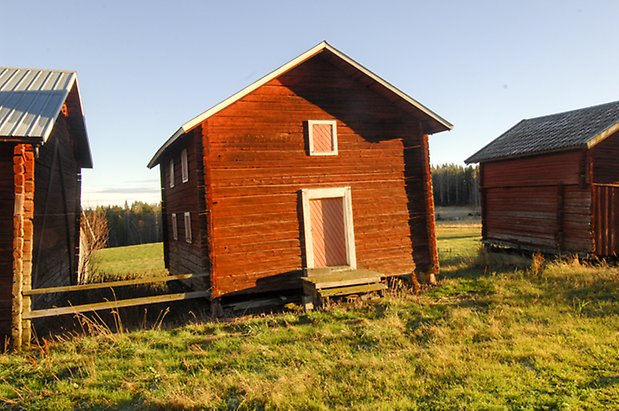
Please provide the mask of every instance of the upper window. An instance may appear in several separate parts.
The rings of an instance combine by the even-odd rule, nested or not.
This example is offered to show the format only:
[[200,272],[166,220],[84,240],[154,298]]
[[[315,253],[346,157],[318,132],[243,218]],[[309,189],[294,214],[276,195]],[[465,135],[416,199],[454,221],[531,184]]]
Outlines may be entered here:
[[337,129],[336,120],[308,120],[308,127],[309,149],[309,154],[318,156],[321,155],[338,155]]
[[174,160],[172,158],[169,163],[169,187],[172,188],[175,186],[174,164]]
[[183,149],[181,153],[181,166],[182,182],[184,183],[188,181],[189,179],[188,166],[187,149]]
[[172,229],[172,234],[173,240],[178,240],[178,232],[177,217],[176,213],[172,213],[171,217]]
[[191,224],[191,220],[190,213],[185,211],[184,215],[185,235],[185,239],[187,243],[191,243],[192,241]]

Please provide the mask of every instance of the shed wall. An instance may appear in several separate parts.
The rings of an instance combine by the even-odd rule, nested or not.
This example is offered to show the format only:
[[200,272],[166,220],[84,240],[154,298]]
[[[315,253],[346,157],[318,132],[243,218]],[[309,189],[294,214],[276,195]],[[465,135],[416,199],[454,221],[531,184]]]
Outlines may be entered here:
[[0,335],[2,344],[5,336],[10,335],[11,329],[11,306],[12,300],[11,295],[13,279],[13,222],[14,200],[13,161],[13,144],[0,144]]
[[591,155],[593,162],[593,177],[594,183],[601,184],[619,184],[619,165],[618,161],[619,157],[619,133],[615,133],[607,138],[591,149]]
[[555,251],[591,252],[593,248],[591,216],[591,189],[588,179],[586,154],[582,151],[567,152],[483,163],[481,167],[483,240],[493,243],[513,245],[525,248]]
[[[304,259],[300,189],[351,186],[357,266],[390,275],[411,273],[415,268],[413,244],[434,244],[434,238],[428,239],[428,219],[419,215],[427,212],[428,203],[417,179],[425,174],[419,159],[427,158],[419,123],[404,113],[319,56],[275,79],[234,103],[204,122],[205,132],[205,162],[211,185],[212,253],[214,295],[238,292],[256,292],[298,287]],[[307,120],[337,120],[338,156],[309,156],[305,129]],[[424,264],[431,260],[426,254]]]
[[[209,271],[208,262],[207,235],[205,219],[206,210],[204,196],[204,167],[202,157],[202,136],[201,129],[197,128],[186,135],[166,153],[161,165],[164,196],[164,217],[166,224],[165,236],[167,269],[173,274],[204,273]],[[189,180],[182,183],[181,154],[182,149],[187,149]],[[191,244],[185,241],[185,223],[184,212],[190,212],[192,237]],[[169,185],[169,164],[172,157],[174,161],[175,186],[171,189]],[[174,240],[172,234],[172,213],[177,215],[178,240]]]
[[[81,211],[81,170],[77,163],[74,141],[63,116],[59,116],[47,143],[39,148],[39,154],[35,164],[35,196],[33,268],[32,287],[36,288],[74,284],[77,278],[77,266],[79,255],[79,223]],[[35,304],[41,299],[35,299]]]

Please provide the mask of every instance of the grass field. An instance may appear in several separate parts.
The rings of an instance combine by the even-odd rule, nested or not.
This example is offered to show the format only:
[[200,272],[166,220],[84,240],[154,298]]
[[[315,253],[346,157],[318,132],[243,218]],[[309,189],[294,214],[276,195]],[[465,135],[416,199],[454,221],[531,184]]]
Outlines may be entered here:
[[167,271],[164,266],[163,259],[163,243],[154,243],[139,245],[106,249],[96,252],[95,257],[95,265],[98,277],[103,277],[108,280],[113,279],[141,276],[150,276],[167,275]]
[[396,289],[378,303],[333,307],[330,311],[304,313],[293,307],[282,313],[253,316],[218,322],[196,323],[175,328],[114,334],[103,330],[97,335],[47,342],[27,353],[0,356],[0,398],[7,408],[44,409],[361,409],[616,409],[619,405],[619,268],[587,265],[575,260],[530,263],[520,257],[518,269],[502,263],[501,258],[477,258],[479,226],[459,227],[440,226],[438,230],[442,267],[439,286],[414,296],[406,289]]

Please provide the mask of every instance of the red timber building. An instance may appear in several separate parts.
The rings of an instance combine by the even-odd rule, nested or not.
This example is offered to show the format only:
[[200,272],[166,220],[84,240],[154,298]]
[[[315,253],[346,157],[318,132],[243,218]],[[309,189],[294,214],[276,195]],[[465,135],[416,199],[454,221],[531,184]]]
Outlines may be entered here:
[[434,223],[434,210],[429,162],[428,135],[451,129],[451,124],[330,45],[323,42],[251,85],[183,125],[155,154],[147,167],[160,166],[164,220],[164,252],[166,265],[172,273],[209,273],[208,285],[214,298],[230,295],[300,289],[304,269],[336,266],[371,270],[390,276],[416,273],[432,275],[438,268]]
[[0,68],[0,337],[13,336],[14,340],[21,341],[22,328],[15,323],[21,321],[22,303],[22,292],[32,288],[73,284],[76,280],[78,271],[81,183],[81,169],[93,167],[82,111],[76,73],[69,71]]
[[482,200],[482,237],[485,244],[556,253],[564,252],[602,256],[613,256],[619,253],[619,101],[596,106],[522,121],[468,159],[466,163],[480,163],[480,181]]

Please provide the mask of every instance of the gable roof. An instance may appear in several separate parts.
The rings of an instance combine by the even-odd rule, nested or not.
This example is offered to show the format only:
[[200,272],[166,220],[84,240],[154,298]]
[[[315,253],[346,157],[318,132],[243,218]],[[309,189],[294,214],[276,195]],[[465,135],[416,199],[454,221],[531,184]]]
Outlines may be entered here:
[[163,152],[181,136],[195,127],[208,118],[232,104],[263,85],[319,54],[325,52],[332,54],[340,61],[356,70],[405,103],[421,113],[430,122],[428,132],[433,133],[452,129],[453,125],[417,101],[332,46],[324,41],[314,47],[233,95],[182,125],[158,150],[148,164],[149,169],[157,165]]
[[589,149],[619,130],[619,101],[604,104],[536,118],[523,120],[473,155],[467,159],[465,163],[472,163],[533,155],[538,154],[576,149]]
[[92,167],[92,160],[88,142],[77,82],[77,73],[72,71],[0,67],[0,142],[12,142],[42,144],[46,142],[51,133],[64,103],[69,107],[69,119],[70,126],[77,138],[76,145],[81,167]]

